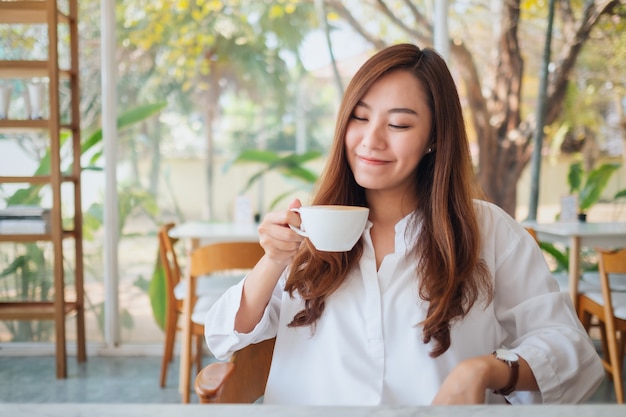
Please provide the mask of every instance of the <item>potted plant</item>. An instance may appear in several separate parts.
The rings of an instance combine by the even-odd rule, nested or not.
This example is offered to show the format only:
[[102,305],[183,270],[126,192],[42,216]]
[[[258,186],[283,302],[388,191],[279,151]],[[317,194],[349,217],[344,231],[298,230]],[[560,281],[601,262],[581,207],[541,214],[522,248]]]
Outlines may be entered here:
[[569,193],[573,195],[577,195],[578,203],[578,217],[580,221],[586,221],[587,211],[600,200],[602,193],[606,187],[612,175],[619,169],[621,165],[617,163],[605,163],[587,172],[583,168],[582,162],[575,162],[570,165],[567,178],[569,187]]

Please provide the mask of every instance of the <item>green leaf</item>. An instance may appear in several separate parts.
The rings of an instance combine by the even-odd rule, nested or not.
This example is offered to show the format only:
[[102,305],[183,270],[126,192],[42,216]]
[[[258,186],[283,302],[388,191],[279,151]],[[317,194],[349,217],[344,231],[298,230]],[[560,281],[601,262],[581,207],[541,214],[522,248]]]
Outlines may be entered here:
[[317,179],[318,175],[311,171],[305,168],[298,166],[287,166],[280,169],[281,174],[287,177],[301,180],[306,183],[310,184],[314,183]]
[[570,165],[568,174],[567,178],[569,187],[569,193],[573,194],[579,191],[582,183],[583,173],[583,168],[581,162],[577,162]]
[[274,152],[261,150],[246,150],[242,152],[235,158],[234,163],[251,162],[262,163],[267,164],[271,164],[281,159],[279,155]]
[[557,272],[568,271],[569,267],[569,256],[567,250],[564,252],[560,251],[557,247],[550,243],[544,242],[539,242],[539,245],[543,251],[550,255],[554,259],[556,263],[556,269],[552,272]]
[[128,329],[132,329],[134,326],[134,321],[132,315],[129,310],[125,308],[121,310],[120,319],[121,324],[123,328]]
[[606,163],[594,169],[588,174],[587,179],[583,188],[580,192],[579,199],[579,207],[581,211],[585,211],[597,202],[598,202],[611,177],[619,168],[621,164],[616,164]]
[[0,278],[3,278],[16,273],[19,269],[23,269],[28,261],[27,257],[28,256],[22,255],[14,259],[11,263],[4,271],[0,272]]
[[[146,119],[156,114],[164,109],[167,105],[167,101],[162,101],[160,102],[144,105],[134,108],[125,113],[124,113],[117,118],[117,126],[118,130],[122,130]],[[102,141],[103,136],[103,132],[102,128],[99,128],[84,140],[81,146],[81,152],[84,153],[89,150],[94,146]],[[92,159],[91,164],[95,163]],[[98,155],[102,155],[101,151]]]
[[245,150],[238,155],[226,168],[227,169],[234,164],[241,163],[258,163],[266,165],[266,166],[251,176],[246,183],[242,191],[243,193],[247,190],[266,173],[272,171],[276,171],[285,177],[299,180],[303,182],[307,185],[313,184],[318,179],[318,175],[302,165],[323,155],[320,151],[310,151],[300,154],[292,153],[282,157],[275,152],[263,150]]
[[164,270],[158,250],[151,280],[150,282],[148,290],[149,297],[152,309],[153,316],[158,326],[163,330],[165,326],[166,308],[167,308],[166,303],[167,298],[166,289],[165,271]]
[[5,200],[7,206],[14,205],[39,205],[41,201],[41,197],[39,193],[43,187],[40,185],[34,185],[26,188],[20,189],[16,191],[9,197]]
[[620,199],[621,198],[626,198],[626,189],[624,189],[619,191],[614,195],[613,199],[616,200]]

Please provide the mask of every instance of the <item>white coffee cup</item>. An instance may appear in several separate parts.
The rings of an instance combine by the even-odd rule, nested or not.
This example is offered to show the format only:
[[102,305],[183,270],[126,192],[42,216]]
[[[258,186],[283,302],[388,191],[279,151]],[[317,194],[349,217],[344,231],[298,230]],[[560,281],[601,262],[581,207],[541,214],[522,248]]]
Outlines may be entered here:
[[368,207],[334,205],[317,205],[290,209],[300,214],[301,220],[300,228],[289,225],[292,229],[302,236],[307,237],[317,250],[329,252],[342,252],[351,250],[361,236],[368,219],[369,211]]

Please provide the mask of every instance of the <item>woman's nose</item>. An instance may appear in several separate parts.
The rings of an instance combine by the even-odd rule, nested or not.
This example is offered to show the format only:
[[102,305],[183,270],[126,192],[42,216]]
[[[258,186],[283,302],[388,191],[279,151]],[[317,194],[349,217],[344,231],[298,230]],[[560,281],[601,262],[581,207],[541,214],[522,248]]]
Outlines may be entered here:
[[363,132],[363,136],[362,138],[361,145],[368,148],[377,149],[383,148],[385,143],[384,136],[384,130],[380,123],[376,123],[375,121],[371,121],[367,125]]

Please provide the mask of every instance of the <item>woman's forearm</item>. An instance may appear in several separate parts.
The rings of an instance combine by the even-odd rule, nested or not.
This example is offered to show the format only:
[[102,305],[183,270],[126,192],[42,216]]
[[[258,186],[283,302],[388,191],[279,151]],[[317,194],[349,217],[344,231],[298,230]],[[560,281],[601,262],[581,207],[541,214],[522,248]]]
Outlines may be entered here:
[[265,255],[250,272],[246,278],[243,289],[240,307],[235,318],[235,331],[242,333],[248,333],[253,330],[260,320],[266,307],[270,300],[275,287],[279,279],[285,268],[285,266],[274,262]]

